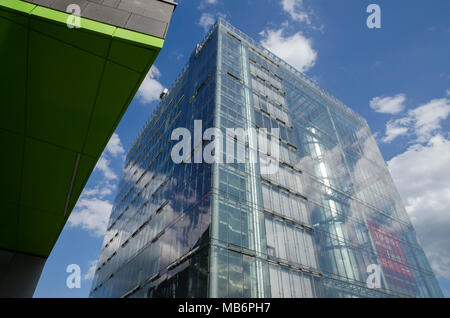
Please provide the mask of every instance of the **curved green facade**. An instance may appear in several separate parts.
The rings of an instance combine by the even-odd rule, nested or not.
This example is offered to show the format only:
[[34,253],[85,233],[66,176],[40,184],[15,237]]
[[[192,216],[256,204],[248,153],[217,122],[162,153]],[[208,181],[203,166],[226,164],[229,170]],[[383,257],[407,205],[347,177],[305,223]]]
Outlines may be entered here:
[[0,0],[0,144],[2,148],[0,163],[1,186],[0,193],[0,253],[0,291],[2,276],[7,276],[8,253],[19,253],[46,258],[50,253],[82,190],[108,141],[162,47],[165,39],[81,17],[80,28],[69,28],[67,22],[70,14],[19,0]]

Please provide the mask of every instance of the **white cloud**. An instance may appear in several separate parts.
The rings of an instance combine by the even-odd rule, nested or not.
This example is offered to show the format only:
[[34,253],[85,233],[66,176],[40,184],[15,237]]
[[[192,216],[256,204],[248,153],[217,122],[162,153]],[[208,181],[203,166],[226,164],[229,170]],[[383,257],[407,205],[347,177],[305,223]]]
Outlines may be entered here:
[[110,201],[105,198],[112,194],[117,184],[110,183],[108,178],[104,177],[104,180],[100,180],[94,188],[85,188],[82,193],[68,221],[70,227],[79,227],[87,231],[92,235],[97,237],[101,237],[104,235],[107,225],[112,207]]
[[114,157],[124,153],[125,151],[123,147],[120,139],[118,134],[114,133],[113,134],[108,143],[105,150]]
[[144,103],[149,103],[154,101],[159,100],[160,95],[163,90],[163,86],[157,79],[161,77],[161,73],[157,67],[153,65],[148,73],[145,78],[138,91],[137,95],[140,100]]
[[312,43],[311,39],[307,38],[300,32],[298,32],[290,36],[284,36],[284,29],[280,29],[278,30],[267,30],[260,33],[263,37],[261,44],[275,54],[286,61],[301,72],[305,72],[314,66],[317,58],[317,52],[312,47]]
[[449,96],[450,96],[450,89],[447,89],[446,91],[446,95]]
[[447,129],[443,129],[442,125],[450,113],[450,99],[446,98],[432,100],[409,111],[400,118],[389,121],[386,126],[386,132],[383,142],[389,142],[402,135],[407,135],[411,138],[407,150],[392,158],[387,164],[396,185],[405,204],[406,209],[416,230],[418,237],[434,271],[437,276],[450,279],[450,230],[450,213],[448,209],[450,205],[450,169],[448,168],[450,160],[450,142]]
[[202,14],[198,23],[205,31],[206,32],[215,22],[214,16],[212,14],[208,13],[202,13]]
[[101,174],[93,187],[84,189],[74,209],[69,218],[68,223],[71,227],[78,227],[87,231],[94,236],[100,237],[104,235],[107,225],[112,206],[108,198],[112,194],[116,187],[117,175],[115,171],[111,167],[111,163],[121,159],[121,156],[125,151],[118,134],[114,133],[108,143],[94,170],[98,170]]
[[289,14],[292,19],[299,22],[303,22],[309,24],[311,24],[310,16],[304,7],[303,0],[282,0],[281,3],[283,10]]
[[209,6],[213,6],[218,4],[219,2],[219,0],[203,0],[201,1],[200,2],[200,3],[197,8],[198,10],[202,10],[206,8],[205,7]]
[[442,121],[446,120],[450,113],[450,98],[442,98],[440,99],[434,99],[429,102],[414,109],[409,110],[406,115],[398,119],[389,121],[386,126],[386,132],[385,136],[382,140],[385,142],[390,142],[399,136],[409,134],[415,135],[415,140],[422,143],[427,141],[441,129]]
[[108,180],[112,180],[117,179],[117,175],[114,171],[110,166],[111,160],[123,154],[124,154],[125,150],[121,142],[119,135],[114,132],[108,143],[102,155],[98,161],[94,170],[98,170],[102,172],[105,179]]
[[405,204],[405,208],[410,216],[419,238],[426,254],[436,275],[450,279],[450,213],[449,209],[450,205],[450,141],[440,134],[436,134],[424,145],[416,143],[412,145],[404,152],[391,159],[388,163],[388,167]]
[[450,113],[450,99],[444,98],[440,99],[435,99],[424,105],[420,106],[415,109],[410,111],[409,114],[415,122],[415,128],[418,138],[422,141],[428,140],[432,133],[441,128],[441,122],[447,118]]
[[89,268],[87,272],[83,277],[83,280],[90,280],[94,278],[95,273],[97,266],[97,260],[93,260],[89,262]]
[[261,32],[263,39],[261,40],[261,44],[270,51],[284,60],[301,72],[305,72],[315,65],[317,57],[317,52],[312,47],[311,39],[306,38],[300,31],[290,36],[284,36],[284,29],[280,29],[278,30],[268,30]]
[[408,127],[405,127],[399,124],[399,122],[390,120],[386,125],[386,130],[385,135],[382,139],[383,142],[388,143],[389,143],[395,139],[400,136],[405,135],[408,133]]
[[117,179],[117,175],[110,166],[110,161],[111,160],[107,159],[103,154],[98,161],[95,167],[95,169],[97,169],[101,171],[106,179],[109,180]]
[[111,194],[113,194],[112,193],[116,186],[115,184],[112,184],[106,181],[107,182],[100,182],[95,188],[89,189],[85,188],[83,191],[82,195],[88,197],[92,197],[96,196],[100,198],[103,198]]
[[373,98],[370,102],[370,107],[375,111],[379,113],[393,114],[397,114],[404,110],[405,106],[404,103],[407,97],[403,94],[399,94],[392,97],[377,97]]
[[104,200],[94,197],[84,197],[82,196],[79,200],[74,210],[70,216],[68,222],[71,227],[80,227],[83,229],[88,231],[92,236],[102,237],[105,233],[107,226],[112,207],[112,204],[108,200]]

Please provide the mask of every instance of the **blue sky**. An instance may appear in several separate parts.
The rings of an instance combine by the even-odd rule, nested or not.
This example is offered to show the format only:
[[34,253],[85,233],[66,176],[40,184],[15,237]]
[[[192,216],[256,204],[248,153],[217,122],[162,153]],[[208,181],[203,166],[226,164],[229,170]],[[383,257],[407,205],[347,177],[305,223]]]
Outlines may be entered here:
[[[34,297],[87,297],[91,286],[93,270],[100,251],[106,226],[120,177],[125,155],[148,118],[157,105],[159,94],[164,87],[169,87],[187,60],[196,43],[202,39],[205,32],[218,16],[222,16],[298,69],[303,71],[330,92],[366,118],[376,138],[423,246],[446,297],[450,296],[450,123],[450,0],[370,0],[179,0],[179,5],[175,11],[164,47],[137,95],[132,102],[101,158],[47,262],[36,290]],[[80,289],[69,289],[66,285],[66,269],[69,264],[79,264],[83,278]],[[381,29],[368,29],[366,7],[374,2],[381,7]]]

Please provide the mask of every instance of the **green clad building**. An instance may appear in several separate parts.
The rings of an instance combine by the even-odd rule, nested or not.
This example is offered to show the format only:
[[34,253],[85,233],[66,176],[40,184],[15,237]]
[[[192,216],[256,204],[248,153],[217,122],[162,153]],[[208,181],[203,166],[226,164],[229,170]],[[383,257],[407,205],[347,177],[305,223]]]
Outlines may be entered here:
[[79,197],[104,148],[162,47],[176,3],[168,0],[28,0],[0,0],[0,145],[1,149],[0,170],[0,297],[32,297],[44,264]]

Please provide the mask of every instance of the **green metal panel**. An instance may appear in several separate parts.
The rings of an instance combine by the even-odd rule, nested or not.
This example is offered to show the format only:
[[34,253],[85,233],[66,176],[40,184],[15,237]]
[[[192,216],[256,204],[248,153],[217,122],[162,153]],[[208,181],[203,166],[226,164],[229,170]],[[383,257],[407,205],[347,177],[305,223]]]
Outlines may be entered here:
[[22,188],[20,204],[27,206],[36,208],[57,215],[63,211],[77,157],[77,153],[48,143],[29,138],[26,138],[25,145],[25,150],[22,179]]
[[95,102],[97,92],[102,76],[105,60],[97,56],[93,55],[34,31],[30,31],[29,38],[30,47],[29,51],[27,121],[27,133],[38,139],[47,141],[51,143],[64,146],[80,153],[87,132],[91,110]]
[[[95,108],[92,117],[89,131],[84,149],[85,153],[93,156],[97,153],[102,151],[105,145],[103,144],[111,135],[116,123],[116,119],[121,117],[125,110],[124,105],[128,105],[131,99],[134,95],[140,81],[139,76],[136,72],[108,61],[104,70],[104,74],[102,84],[98,90],[99,94]],[[114,94],[108,94],[112,91],[117,92]]]
[[22,136],[4,130],[0,130],[0,144],[2,148],[0,159],[0,173],[2,180],[8,180],[8,183],[3,186],[4,181],[1,182],[2,186],[0,193],[0,202],[7,203],[18,203],[20,198],[21,180],[20,176],[22,171],[23,161],[23,156],[24,140]]
[[0,53],[1,69],[0,78],[1,82],[0,91],[1,100],[0,117],[0,128],[4,128],[19,133],[23,133],[24,129],[24,118],[26,90],[26,67],[27,45],[27,28],[18,22],[23,22],[23,16],[14,13],[6,14],[7,18],[2,14],[7,12],[0,10]]
[[66,219],[70,216],[70,212],[74,207],[91,173],[95,166],[97,159],[85,155],[81,155],[80,160],[78,167],[77,176],[74,182],[72,192],[71,198],[70,198],[67,210]]
[[48,256],[104,148],[163,45],[162,39],[90,20],[81,18],[81,28],[68,28],[66,24],[68,14],[17,0],[0,0],[0,145],[2,152],[0,159],[0,248],[44,256]]
[[16,250],[17,246],[18,221],[19,217],[18,206],[19,205],[2,202],[0,202],[0,216],[1,220],[0,225],[0,246],[6,246],[12,250]]
[[51,214],[28,207],[24,206],[20,206],[17,239],[17,246],[16,250],[42,256],[48,256],[50,253],[55,243],[64,224],[62,215]]

